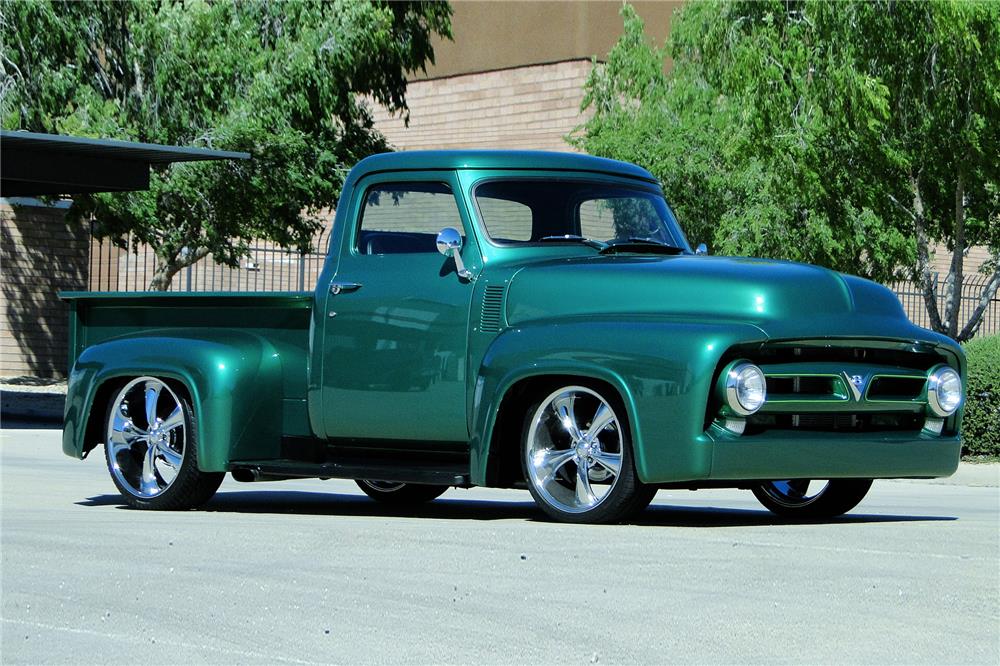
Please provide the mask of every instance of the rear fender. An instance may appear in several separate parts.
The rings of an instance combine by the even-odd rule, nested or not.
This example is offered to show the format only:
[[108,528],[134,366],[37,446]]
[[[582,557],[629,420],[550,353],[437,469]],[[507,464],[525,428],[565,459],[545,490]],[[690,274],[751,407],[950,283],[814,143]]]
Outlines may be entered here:
[[[197,420],[198,467],[203,471],[225,471],[231,459],[279,458],[282,421],[282,377],[280,356],[271,344],[261,336],[235,331],[202,331],[197,338],[151,332],[141,335],[107,341],[85,349],[73,365],[68,384],[62,449],[69,455],[82,458],[105,439],[104,426],[105,411],[117,385],[135,377],[147,375],[173,380],[181,384],[188,394]],[[96,396],[101,396],[103,404],[95,404]]]

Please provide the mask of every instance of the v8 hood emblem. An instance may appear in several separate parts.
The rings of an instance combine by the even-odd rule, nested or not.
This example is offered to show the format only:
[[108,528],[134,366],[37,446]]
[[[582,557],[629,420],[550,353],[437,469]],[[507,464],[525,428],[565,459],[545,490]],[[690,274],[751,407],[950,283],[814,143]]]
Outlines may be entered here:
[[844,379],[846,384],[852,395],[854,401],[860,401],[864,393],[864,391],[868,382],[868,376],[857,374],[850,375],[846,371],[841,373],[841,375]]

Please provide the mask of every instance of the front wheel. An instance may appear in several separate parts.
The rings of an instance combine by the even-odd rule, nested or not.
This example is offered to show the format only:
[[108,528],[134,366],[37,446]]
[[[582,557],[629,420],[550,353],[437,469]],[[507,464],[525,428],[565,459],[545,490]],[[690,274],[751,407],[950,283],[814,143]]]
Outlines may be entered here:
[[225,474],[199,471],[197,461],[196,426],[194,413],[186,399],[160,379],[153,377],[140,377],[129,382],[119,391],[109,405],[106,422],[105,457],[112,480],[129,506],[140,509],[167,510],[191,509],[207,502],[220,486]]
[[799,519],[821,519],[834,517],[849,511],[859,504],[869,490],[873,482],[871,479],[845,479],[823,480],[796,479],[769,481],[755,487],[751,490],[763,506],[775,514],[785,517]]
[[434,500],[446,491],[450,486],[416,484],[370,480],[356,480],[355,482],[363,492],[371,498],[382,503],[398,506],[421,504]]
[[528,410],[522,440],[522,466],[529,490],[539,507],[550,516],[560,521],[580,523],[610,523],[624,520],[648,506],[657,490],[639,481],[634,467],[630,435],[624,409],[615,395],[601,393],[589,387],[573,385],[558,388]]

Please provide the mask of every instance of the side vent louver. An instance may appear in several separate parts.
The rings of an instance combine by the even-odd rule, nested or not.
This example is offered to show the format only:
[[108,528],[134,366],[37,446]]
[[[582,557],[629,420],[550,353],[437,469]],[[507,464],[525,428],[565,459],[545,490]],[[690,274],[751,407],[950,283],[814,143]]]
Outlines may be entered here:
[[485,292],[482,306],[480,324],[480,331],[487,333],[496,333],[500,331],[503,325],[503,309],[505,285],[491,285],[485,287]]

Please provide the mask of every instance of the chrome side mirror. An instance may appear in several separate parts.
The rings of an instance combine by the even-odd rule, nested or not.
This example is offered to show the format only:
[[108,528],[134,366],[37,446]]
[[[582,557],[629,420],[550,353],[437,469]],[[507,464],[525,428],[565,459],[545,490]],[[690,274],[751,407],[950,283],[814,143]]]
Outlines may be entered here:
[[437,236],[436,243],[438,251],[446,257],[451,257],[455,260],[456,270],[459,277],[465,279],[471,279],[472,273],[465,267],[461,257],[461,251],[463,243],[461,233],[456,229],[452,227],[448,227],[441,230]]
[[699,243],[696,248],[695,253],[697,255],[708,255],[708,250],[706,243]]

